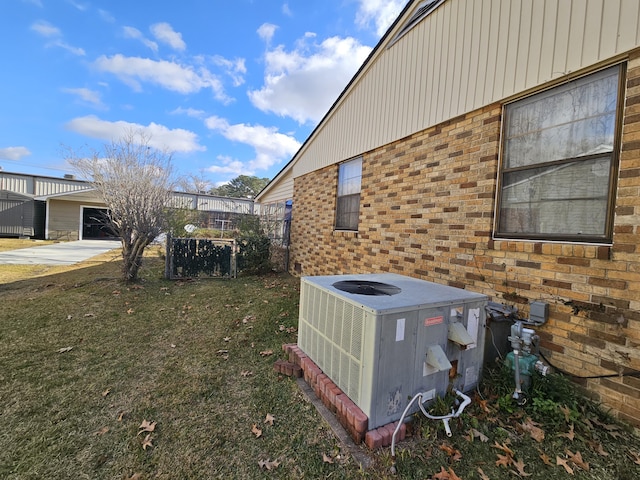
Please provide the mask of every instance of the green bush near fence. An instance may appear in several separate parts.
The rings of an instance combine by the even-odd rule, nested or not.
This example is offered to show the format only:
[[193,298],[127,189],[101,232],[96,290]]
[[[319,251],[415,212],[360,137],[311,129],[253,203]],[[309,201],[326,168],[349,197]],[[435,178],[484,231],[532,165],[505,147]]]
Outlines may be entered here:
[[269,272],[272,268],[270,258],[270,250],[271,240],[265,235],[259,234],[241,236],[237,240],[238,249],[237,260],[237,264],[238,272],[242,272],[248,274],[261,274]]

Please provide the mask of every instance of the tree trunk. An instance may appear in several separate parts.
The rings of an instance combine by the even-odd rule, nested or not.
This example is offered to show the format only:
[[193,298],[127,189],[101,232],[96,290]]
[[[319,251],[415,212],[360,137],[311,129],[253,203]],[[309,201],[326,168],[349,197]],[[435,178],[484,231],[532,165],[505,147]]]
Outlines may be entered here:
[[145,238],[138,237],[131,242],[127,242],[123,240],[123,250],[122,254],[123,258],[123,271],[124,277],[127,282],[135,282],[138,278],[138,272],[142,264],[143,254],[145,248],[150,242]]

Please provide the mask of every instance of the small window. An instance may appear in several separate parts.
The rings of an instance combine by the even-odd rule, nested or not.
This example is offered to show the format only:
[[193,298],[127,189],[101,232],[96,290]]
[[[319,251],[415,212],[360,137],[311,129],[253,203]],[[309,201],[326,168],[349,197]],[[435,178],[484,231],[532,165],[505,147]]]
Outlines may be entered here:
[[619,98],[621,70],[619,65],[507,105],[504,110],[503,143],[496,235],[500,237],[597,242],[611,241],[617,151]]
[[335,226],[336,230],[346,230],[357,231],[358,227],[362,168],[362,159],[358,158],[339,165],[339,173],[337,195],[336,220]]

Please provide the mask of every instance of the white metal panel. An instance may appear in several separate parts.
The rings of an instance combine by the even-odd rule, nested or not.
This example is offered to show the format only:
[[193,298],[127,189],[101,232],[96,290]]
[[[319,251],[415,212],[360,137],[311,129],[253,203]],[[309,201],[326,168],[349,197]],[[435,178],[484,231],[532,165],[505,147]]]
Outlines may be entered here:
[[18,193],[32,195],[34,194],[33,187],[33,182],[28,182],[26,177],[18,175],[7,174],[0,172],[0,190],[6,190]]
[[91,185],[85,182],[65,180],[66,179],[59,179],[47,177],[35,177],[35,195],[38,196],[54,195],[64,193],[90,189]]
[[[402,18],[389,33],[331,111],[297,154],[291,169],[295,177],[356,156],[453,118],[619,56],[640,45],[640,3],[636,0],[447,0],[397,41],[393,36],[405,25]],[[280,178],[269,189],[292,188],[291,178]],[[414,0],[414,6],[406,12],[404,21],[411,17],[420,2]]]

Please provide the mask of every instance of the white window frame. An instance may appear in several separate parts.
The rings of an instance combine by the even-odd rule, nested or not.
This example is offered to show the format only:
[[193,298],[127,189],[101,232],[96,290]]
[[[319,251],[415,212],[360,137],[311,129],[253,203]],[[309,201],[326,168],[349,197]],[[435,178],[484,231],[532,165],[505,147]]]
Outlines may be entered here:
[[361,192],[362,166],[362,157],[358,157],[339,164],[338,169],[338,179],[334,229],[340,231],[357,231],[359,223],[359,216]]

